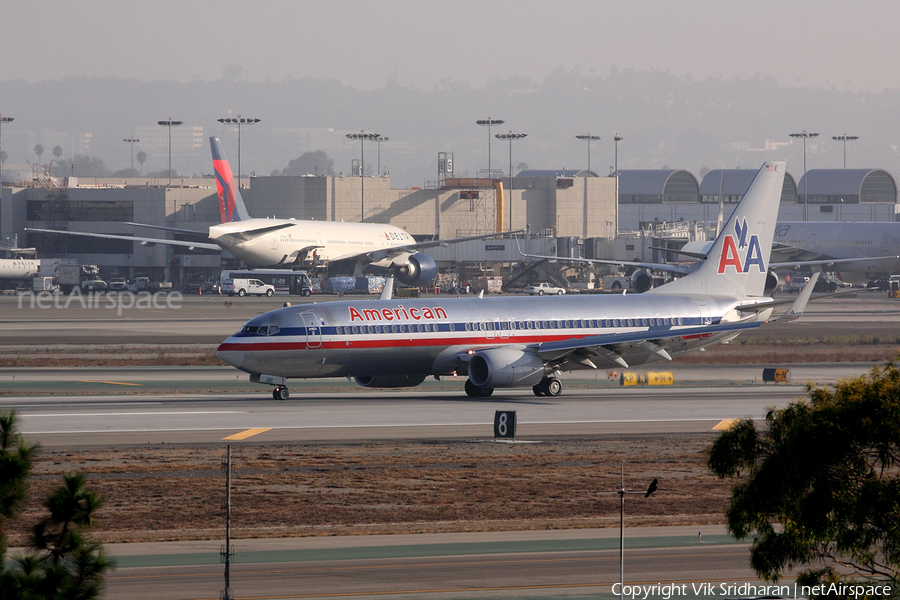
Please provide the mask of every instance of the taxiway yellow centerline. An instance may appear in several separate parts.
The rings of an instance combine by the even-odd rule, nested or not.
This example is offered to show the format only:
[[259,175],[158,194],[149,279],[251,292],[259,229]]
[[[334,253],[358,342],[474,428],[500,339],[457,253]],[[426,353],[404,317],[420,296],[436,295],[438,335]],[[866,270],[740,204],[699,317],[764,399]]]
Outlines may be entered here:
[[271,428],[253,428],[232,435],[227,437],[223,438],[223,440],[243,440],[248,438],[265,432],[271,430]]

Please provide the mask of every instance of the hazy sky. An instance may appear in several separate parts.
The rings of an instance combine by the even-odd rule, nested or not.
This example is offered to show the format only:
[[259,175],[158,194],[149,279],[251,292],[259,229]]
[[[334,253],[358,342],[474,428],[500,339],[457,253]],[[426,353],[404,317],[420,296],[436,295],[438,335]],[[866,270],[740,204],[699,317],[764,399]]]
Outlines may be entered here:
[[78,76],[116,76],[144,80],[220,80],[227,65],[241,65],[243,78],[258,81],[310,76],[337,80],[362,89],[380,88],[393,79],[399,85],[430,89],[448,79],[470,82],[476,88],[492,78],[519,74],[538,82],[557,68],[604,76],[611,68],[656,69],[695,79],[771,76],[782,86],[835,87],[840,90],[879,92],[900,86],[900,70],[897,66],[900,1],[845,2],[840,0],[692,0],[380,0],[256,1],[158,0],[154,2],[90,0],[11,0],[0,11],[0,81],[23,78],[32,81]]

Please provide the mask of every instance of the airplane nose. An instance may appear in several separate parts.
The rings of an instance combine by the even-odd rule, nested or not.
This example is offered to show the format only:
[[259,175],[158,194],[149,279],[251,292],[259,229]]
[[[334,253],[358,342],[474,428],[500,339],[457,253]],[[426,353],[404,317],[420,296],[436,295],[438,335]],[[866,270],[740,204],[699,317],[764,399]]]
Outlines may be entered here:
[[237,368],[241,367],[244,361],[245,355],[245,351],[234,350],[228,349],[228,342],[221,344],[217,350],[217,356],[223,361]]

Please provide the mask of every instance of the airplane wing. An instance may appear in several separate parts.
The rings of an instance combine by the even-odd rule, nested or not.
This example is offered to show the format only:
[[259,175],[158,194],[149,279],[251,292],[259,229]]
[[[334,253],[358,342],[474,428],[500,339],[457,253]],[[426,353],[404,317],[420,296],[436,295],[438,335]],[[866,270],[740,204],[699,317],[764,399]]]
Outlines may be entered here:
[[523,252],[519,249],[519,253],[522,257],[567,262],[591,263],[615,265],[620,266],[630,266],[645,269],[651,269],[670,272],[684,275],[692,271],[695,265],[680,265],[664,263],[659,263],[605,259],[572,258],[566,257],[550,256],[527,254]]
[[472,236],[442,240],[436,240],[403,245],[380,249],[361,254],[357,253],[338,256],[331,259],[332,262],[351,259],[357,259],[362,258],[367,262],[377,262],[385,259],[403,255],[409,255],[414,254],[420,250],[439,246],[443,247],[452,244],[475,240],[495,238],[501,236],[518,234],[526,232],[524,230],[519,230]]
[[[806,307],[815,284],[816,273],[809,283],[783,316],[773,320],[742,320],[697,327],[656,329],[651,327],[643,331],[582,337],[542,343],[535,346],[535,350],[543,360],[559,363],[569,361],[588,368],[598,369],[591,358],[601,358],[625,368],[629,367],[622,355],[636,350],[650,353],[666,360],[673,360],[667,349],[677,348],[684,339],[708,337],[712,334],[726,332],[738,332],[759,327],[764,324],[783,319],[787,321],[798,319]],[[758,311],[773,307],[773,302],[767,298],[761,298],[740,308],[747,310],[758,305]]]
[[208,232],[186,229],[147,224],[134,222],[126,222],[123,224],[129,225],[174,232],[184,234],[201,236],[204,238],[208,238]]
[[150,238],[122,235],[79,232],[33,228],[25,228],[26,231],[49,233],[106,239],[113,239],[134,241],[147,246],[158,244],[170,245],[213,250],[222,250],[220,246],[212,243]]
[[[838,266],[850,270],[877,270],[879,267],[879,263],[899,260],[900,256],[884,256],[880,257],[876,257],[837,259],[828,259],[810,260],[790,262],[771,262],[769,267],[774,269],[783,268],[798,269],[811,266],[832,267]],[[831,270],[827,268],[824,270]]]

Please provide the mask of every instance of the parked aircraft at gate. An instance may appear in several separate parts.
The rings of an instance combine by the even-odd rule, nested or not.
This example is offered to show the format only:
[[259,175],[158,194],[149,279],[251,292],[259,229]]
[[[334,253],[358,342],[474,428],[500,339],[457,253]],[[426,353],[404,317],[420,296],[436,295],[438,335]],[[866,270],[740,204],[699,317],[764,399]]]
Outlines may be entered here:
[[[282,308],[254,318],[217,348],[220,359],[251,374],[251,381],[275,385],[274,397],[287,399],[286,379],[347,376],[366,387],[406,387],[418,385],[428,376],[467,375],[466,393],[474,397],[490,395],[496,387],[531,387],[536,395],[558,395],[562,390],[561,371],[633,366],[672,358],[737,336],[742,330],[758,327],[771,316],[775,302],[763,295],[785,168],[785,162],[766,162],[713,245],[708,259],[688,275],[643,294],[407,300],[354,300]],[[790,320],[800,316],[812,290],[811,284],[802,292],[783,318]]]
[[7,280],[25,280],[38,276],[40,269],[40,260],[34,259],[0,259],[0,279]]
[[211,137],[210,141],[217,186],[222,223],[209,228],[208,235],[202,232],[132,223],[128,224],[166,230],[189,235],[199,235],[210,241],[186,241],[118,235],[39,229],[27,229],[31,231],[137,241],[145,245],[162,244],[228,251],[252,268],[292,268],[315,255],[318,261],[325,263],[353,261],[357,274],[366,266],[390,269],[398,280],[409,286],[424,286],[432,283],[438,271],[434,261],[419,250],[463,241],[496,237],[499,233],[446,240],[418,242],[406,231],[389,224],[250,218],[218,137]]
[[900,272],[900,222],[779,222],[776,227],[774,240],[776,245],[773,249],[781,261],[789,265],[792,260],[800,261],[801,266],[806,261],[820,261],[835,260],[822,267],[826,270],[834,270],[844,282],[860,284],[887,278],[890,273]]

